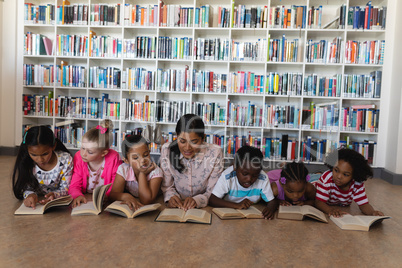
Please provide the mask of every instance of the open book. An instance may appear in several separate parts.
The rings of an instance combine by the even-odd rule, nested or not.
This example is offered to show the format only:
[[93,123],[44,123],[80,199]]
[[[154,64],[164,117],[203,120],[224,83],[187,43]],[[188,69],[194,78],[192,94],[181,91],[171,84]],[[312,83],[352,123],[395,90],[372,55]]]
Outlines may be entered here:
[[155,220],[155,221],[160,222],[187,222],[207,224],[211,224],[211,214],[208,212],[204,210],[198,209],[190,209],[187,211],[177,208],[166,208],[161,212]]
[[301,206],[279,206],[278,215],[278,219],[302,220],[303,220],[305,216],[327,223],[328,221],[324,213],[310,205],[305,205]]
[[93,192],[92,197],[92,201],[88,201],[86,204],[82,203],[78,206],[72,209],[72,213],[71,214],[72,216],[77,215],[96,215],[101,214],[104,197],[111,184],[107,184],[107,185],[100,186],[96,188]]
[[212,211],[213,212],[221,219],[239,219],[243,218],[254,219],[262,219],[263,217],[262,212],[253,206],[252,206],[247,209],[243,209],[223,208],[213,208]]
[[106,211],[117,214],[121,216],[129,218],[133,218],[145,213],[156,210],[162,205],[158,203],[153,204],[145,205],[141,207],[135,211],[131,210],[126,204],[121,204],[121,201],[115,201],[107,207],[106,207],[105,211]]
[[344,230],[350,230],[369,231],[370,228],[373,224],[382,222],[384,219],[388,219],[392,217],[386,216],[371,216],[359,215],[355,216],[348,214],[346,214],[339,218],[336,218],[330,215],[330,219],[340,228]]
[[48,202],[44,205],[38,203],[35,209],[30,208],[32,207],[26,207],[23,202],[20,207],[16,210],[14,214],[17,215],[33,215],[44,214],[44,212],[48,209],[52,207],[61,206],[67,206],[72,202],[72,198],[68,195],[69,196],[64,196],[50,201]]

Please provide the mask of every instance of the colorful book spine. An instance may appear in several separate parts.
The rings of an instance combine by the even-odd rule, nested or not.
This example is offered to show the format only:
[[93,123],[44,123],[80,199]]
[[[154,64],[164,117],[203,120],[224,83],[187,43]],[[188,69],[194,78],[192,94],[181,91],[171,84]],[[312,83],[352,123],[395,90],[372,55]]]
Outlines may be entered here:
[[158,14],[158,9],[159,11],[158,5],[151,5],[141,6],[139,5],[126,3],[124,9],[124,25],[127,26],[149,26],[153,27],[157,26],[158,19],[159,15]]
[[184,59],[188,60],[192,58],[192,54],[193,50],[192,47],[193,43],[193,39],[190,37],[169,37],[160,36],[158,39],[158,59]]
[[302,78],[303,77],[302,73],[282,73],[282,74],[275,72],[271,72],[266,75],[264,83],[265,83],[265,93],[269,95],[302,96]]
[[224,125],[225,123],[226,108],[225,106],[227,105],[222,105],[218,103],[212,102],[211,103],[193,102],[192,105],[192,112],[202,118],[205,124],[210,125]]
[[120,115],[122,120],[136,121],[147,122],[154,122],[155,118],[154,113],[155,115],[155,102],[150,100],[144,101],[139,101],[134,99],[126,98],[122,98],[121,105],[122,103],[121,110],[121,115]]
[[265,126],[263,127],[276,128],[298,128],[301,114],[301,110],[294,105],[283,105],[265,104],[264,114],[264,118]]
[[159,27],[193,27],[194,11],[194,7],[183,7],[180,5],[165,5],[163,1],[161,1],[160,8],[160,20]]
[[383,64],[384,51],[385,45],[385,40],[361,41],[356,41],[348,40],[345,45],[345,63],[350,64]]
[[110,36],[98,36],[95,35],[91,36],[91,44],[89,48],[91,57],[103,57],[120,58],[122,55],[122,40],[121,38],[117,38]]
[[240,41],[232,40],[231,51],[231,60],[234,61],[267,61],[266,57],[267,53],[266,54],[268,44],[267,39],[263,38],[265,39],[259,39],[255,41],[248,42],[244,41]]
[[23,85],[25,86],[29,86],[33,85],[38,86],[53,86],[55,81],[54,80],[54,74],[55,70],[53,65],[48,65],[28,64],[24,64],[23,67]]
[[301,142],[300,151],[300,160],[302,161],[311,162],[309,161],[316,162],[324,162],[325,158],[325,156],[338,148],[338,144],[336,141],[325,139],[315,139],[309,136],[308,136]]
[[172,123],[177,123],[181,116],[185,114],[190,113],[191,111],[190,103],[187,101],[173,101],[161,100],[157,100],[156,103],[155,113],[157,122]]
[[53,116],[53,102],[54,104],[53,92],[49,92],[49,95],[29,94],[23,94],[23,98],[22,102],[23,106],[23,111],[24,115],[35,116]]
[[121,4],[91,4],[90,11],[89,22],[90,20],[90,25],[97,26],[115,26],[120,25],[120,18],[121,10],[120,12]]
[[314,96],[337,97],[341,97],[341,79],[342,75],[338,74],[333,76],[321,76],[317,74],[311,74],[304,77],[304,81],[303,96]]
[[229,55],[229,49],[230,43],[229,39],[213,38],[215,39],[197,38],[194,43],[194,54],[196,60],[215,60],[213,61],[222,60],[228,60],[230,56]]
[[341,129],[344,131],[370,132],[378,132],[379,118],[380,114],[380,110],[372,107],[360,107],[353,106],[349,107],[343,107],[341,114]]
[[55,47],[56,55],[59,56],[79,56],[81,57],[88,56],[88,38],[87,36],[79,35],[73,35],[57,34],[56,37]]
[[309,107],[304,107],[302,113],[302,129],[312,129],[328,131],[337,131],[339,126],[339,109],[336,105],[336,103],[328,103],[316,104],[313,102],[311,102]]
[[348,28],[351,29],[377,30],[384,30],[386,25],[385,26],[387,6],[373,6],[372,1],[368,1],[366,6],[352,6],[349,8],[348,15],[349,20],[348,24]]
[[115,89],[120,88],[121,82],[121,70],[117,68],[113,67],[108,67],[92,66],[94,67],[90,67],[89,74],[89,87],[96,88],[102,88]]
[[231,93],[258,94],[263,94],[264,90],[264,75],[259,75],[252,72],[239,71],[235,72],[229,72],[228,88],[228,92]]
[[155,83],[156,75],[155,71],[146,70],[145,68],[126,68],[126,70],[122,72],[122,83],[121,88],[132,90],[155,90]]
[[221,74],[211,71],[199,70],[193,69],[192,84],[192,92],[205,92],[224,93],[227,91],[228,83],[228,78],[227,74]]
[[321,5],[317,7],[311,6],[309,10],[308,11],[308,17],[306,18],[307,22],[307,28],[312,29],[321,29],[322,23],[322,7]]
[[374,71],[369,74],[345,74],[344,77],[343,93],[343,97],[352,98],[380,98],[381,92],[382,71]]
[[299,6],[293,5],[291,6],[278,6],[270,8],[269,17],[269,24],[271,28],[289,28],[293,29],[298,28],[306,28],[306,14],[307,6]]
[[247,135],[234,135],[226,136],[226,145],[224,148],[227,156],[230,157],[234,157],[235,154],[240,147],[247,145],[252,146],[262,150],[263,147],[261,137],[257,136],[258,135],[253,135],[250,133]]
[[238,104],[229,101],[228,100],[227,123],[228,126],[250,126],[261,127],[263,120],[263,107],[259,107],[259,106],[248,101],[248,105]]
[[57,86],[68,87],[86,87],[87,83],[86,81],[87,77],[87,70],[84,66],[70,65],[57,65],[56,68],[56,84]]
[[156,55],[157,37],[145,36],[137,36],[136,38],[132,39],[125,39],[123,42],[123,57],[126,58],[138,58],[155,59]]
[[88,25],[88,18],[90,15],[90,8],[88,4],[67,4],[69,5],[64,4],[65,0],[64,2],[63,0],[63,5],[57,6],[55,11],[56,17],[56,24],[59,25],[65,24],[70,25]]
[[168,69],[164,70],[162,69],[157,69],[155,83],[157,91],[179,91],[186,92],[190,91],[190,72],[189,67],[187,64],[183,70],[173,69]]
[[346,136],[344,140],[340,140],[340,143],[339,141],[341,147],[351,149],[356,151],[363,155],[370,165],[376,166],[376,160],[377,142],[375,141],[370,140],[358,141],[351,141],[349,136]]
[[265,28],[267,27],[266,22],[264,25],[264,17],[266,17],[268,12],[268,7],[266,6],[255,6],[237,5],[239,6],[234,6],[233,19],[233,28]]
[[268,61],[275,62],[301,62],[300,55],[302,55],[302,51],[299,51],[301,46],[299,38],[292,41],[286,39],[284,34],[281,39],[270,39],[268,47]]
[[323,40],[317,41],[309,40],[306,44],[306,62],[317,63],[341,63],[342,47],[343,49],[344,43],[341,37],[337,37],[332,41]]
[[32,3],[25,3],[24,6],[24,23],[27,24],[38,24],[53,25],[55,21],[56,14],[55,5],[51,4],[41,5],[36,5]]

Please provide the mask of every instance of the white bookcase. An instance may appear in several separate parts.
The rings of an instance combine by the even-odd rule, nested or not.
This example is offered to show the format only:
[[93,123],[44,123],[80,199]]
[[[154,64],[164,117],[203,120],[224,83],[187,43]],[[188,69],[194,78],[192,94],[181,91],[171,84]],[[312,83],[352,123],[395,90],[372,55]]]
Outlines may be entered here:
[[[199,38],[217,38],[247,42],[255,41],[259,39],[280,39],[284,34],[288,40],[299,39],[300,62],[244,61],[222,60],[199,60],[193,55],[186,59],[159,59],[157,54],[155,59],[139,59],[120,57],[60,56],[32,56],[23,54],[23,38],[20,37],[18,57],[23,64],[35,64],[60,65],[61,61],[66,61],[70,64],[84,66],[87,70],[86,87],[64,87],[56,85],[48,86],[35,85],[29,86],[23,85],[23,68],[18,68],[18,93],[23,94],[32,94],[47,95],[50,90],[54,96],[91,97],[101,98],[103,93],[107,93],[112,101],[121,101],[124,97],[143,101],[147,94],[150,100],[183,101],[194,102],[215,102],[228,109],[228,103],[240,103],[246,107],[249,101],[264,109],[265,115],[265,104],[286,105],[293,105],[301,110],[310,106],[311,101],[317,104],[334,103],[338,110],[339,123],[341,119],[341,108],[356,105],[375,104],[381,111],[383,95],[379,98],[349,98],[342,95],[338,97],[327,97],[300,95],[272,95],[265,92],[253,94],[221,92],[192,92],[193,70],[211,71],[222,74],[239,71],[252,72],[259,75],[265,75],[270,72],[302,74],[302,91],[304,87],[304,78],[311,74],[330,76],[338,74],[342,76],[341,93],[343,89],[343,75],[348,74],[368,74],[373,71],[382,71],[387,62],[387,55],[382,65],[366,64],[347,64],[342,53],[340,63],[310,63],[306,61],[306,43],[310,40],[331,40],[339,36],[343,42],[350,40],[386,40],[386,30],[362,30],[348,29],[347,24],[344,29],[289,29],[266,27],[268,28],[215,28],[218,7],[232,8],[231,0],[210,1],[206,0],[165,0],[164,4],[169,5],[173,4],[196,8],[208,4],[212,7],[214,24],[207,28],[195,27],[131,26],[124,25],[124,4],[159,5],[157,1],[146,1],[122,0],[116,1],[70,0],[70,4],[85,4],[89,5],[104,3],[121,5],[120,26],[100,26],[88,25],[30,24],[25,23],[18,29],[24,33],[30,32],[47,36],[55,43],[56,36],[62,34],[71,34],[89,36],[92,30],[98,35],[107,35],[125,40],[133,39],[137,36],[150,36],[191,37],[193,42]],[[89,69],[94,66],[115,67],[123,71],[127,68],[144,68],[151,71],[170,68],[183,70],[187,65],[190,72],[190,87],[187,91],[131,90],[126,88],[110,89],[89,87]],[[216,134],[228,137],[232,135],[252,135],[259,138],[272,137],[280,137],[284,134],[297,141],[298,153],[301,149],[301,143],[308,135],[314,139],[327,139],[337,143],[349,137],[351,141],[360,141],[369,140],[377,142],[376,159],[379,154],[379,150],[383,150],[378,144],[380,140],[382,123],[380,122],[378,132],[344,131],[340,127],[329,130],[305,129],[302,125],[303,118],[299,118],[299,126],[295,128],[269,127],[263,119],[262,126],[232,126],[225,123],[217,125],[207,124],[206,134]],[[322,27],[338,15],[340,6],[346,4],[346,10],[353,6],[366,6],[367,0],[264,0],[243,1],[233,0],[235,5],[279,7],[280,6],[302,5],[308,8],[322,6]],[[100,119],[82,118],[67,118],[56,116],[41,116],[25,115],[20,111],[21,125],[32,124],[46,124],[54,126],[58,122],[68,119],[73,119],[88,129],[99,124]],[[143,127],[149,124],[154,126],[159,125],[164,133],[174,132],[175,122],[150,122],[114,119],[114,126],[121,131]],[[35,5],[49,4],[62,5],[62,0],[30,0]],[[20,0],[19,9],[20,22],[24,23],[24,1]],[[386,6],[388,1],[372,0],[372,6]],[[373,166],[383,166],[383,162],[378,160]],[[387,90],[382,82],[382,94]],[[120,134],[116,144],[122,143]],[[386,119],[381,113],[380,121]],[[342,48],[343,53],[345,48],[345,42]],[[295,157],[298,161],[300,153]]]

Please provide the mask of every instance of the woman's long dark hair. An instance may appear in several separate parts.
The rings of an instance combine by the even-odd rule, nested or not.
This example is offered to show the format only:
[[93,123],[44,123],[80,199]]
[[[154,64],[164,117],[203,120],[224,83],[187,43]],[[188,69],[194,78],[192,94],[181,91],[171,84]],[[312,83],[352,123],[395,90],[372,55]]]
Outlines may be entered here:
[[13,190],[14,194],[17,199],[23,199],[23,192],[28,189],[36,192],[40,192],[39,184],[37,180],[33,174],[33,170],[35,163],[29,155],[28,150],[28,146],[42,145],[46,145],[52,147],[56,144],[55,151],[62,151],[67,152],[71,154],[61,141],[55,137],[52,131],[49,127],[45,126],[36,126],[31,128],[25,132],[23,140],[19,148],[18,154],[16,160],[13,171],[12,181],[13,185]]
[[[177,123],[176,128],[176,133],[178,137],[182,132],[188,133],[193,132],[195,133],[204,140],[205,132],[205,127],[204,123],[200,117],[194,114],[186,114],[181,117]],[[180,158],[180,152],[178,144],[178,139],[177,139],[171,143],[169,147],[170,150],[169,159],[173,167],[181,173],[184,169],[184,167],[180,161],[179,156]]]

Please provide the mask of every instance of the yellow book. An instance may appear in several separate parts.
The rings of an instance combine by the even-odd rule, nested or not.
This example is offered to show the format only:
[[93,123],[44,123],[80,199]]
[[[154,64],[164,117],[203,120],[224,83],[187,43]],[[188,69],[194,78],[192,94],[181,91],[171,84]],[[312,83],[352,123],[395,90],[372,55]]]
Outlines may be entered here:
[[121,201],[115,201],[107,207],[106,207],[105,211],[119,215],[128,218],[134,218],[145,213],[157,210],[161,205],[162,204],[157,203],[153,204],[145,205],[134,211],[129,208],[127,204],[121,204]]
[[213,211],[219,218],[223,220],[228,219],[245,219],[243,218],[252,219],[262,219],[263,217],[262,212],[258,209],[253,206],[252,206],[247,209],[243,209],[223,208],[216,208],[212,209],[212,213]]
[[328,221],[324,213],[321,211],[312,206],[308,205],[305,205],[301,206],[279,206],[278,214],[277,218],[280,219],[299,220],[303,220],[306,216],[314,219],[319,221],[327,223]]
[[204,210],[200,209],[192,209],[185,211],[181,209],[177,208],[166,208],[161,212],[155,220],[157,222],[180,222],[182,223],[187,222],[194,223],[211,224],[211,214],[208,212]]
[[384,219],[388,219],[392,217],[386,216],[371,216],[359,215],[355,216],[348,214],[346,214],[341,217],[337,218],[330,216],[330,218],[337,226],[343,230],[352,230],[365,231],[369,231],[370,227],[374,224],[382,222]]
[[62,24],[65,24],[65,19],[64,21],[65,16],[64,12],[65,8],[65,5],[70,5],[70,2],[67,0],[63,0],[62,7]]
[[61,206],[67,206],[72,202],[72,198],[68,195],[69,196],[64,196],[50,201],[48,202],[44,205],[38,203],[35,209],[31,208],[32,207],[27,207],[22,203],[20,207],[15,211],[14,215],[37,215],[44,214],[46,210],[47,210],[52,207]]
[[88,201],[86,204],[82,203],[78,206],[72,209],[71,215],[73,216],[78,215],[96,215],[101,214],[104,197],[107,191],[112,184],[108,184],[106,185],[100,186],[96,188],[93,192],[92,197],[92,201]]

